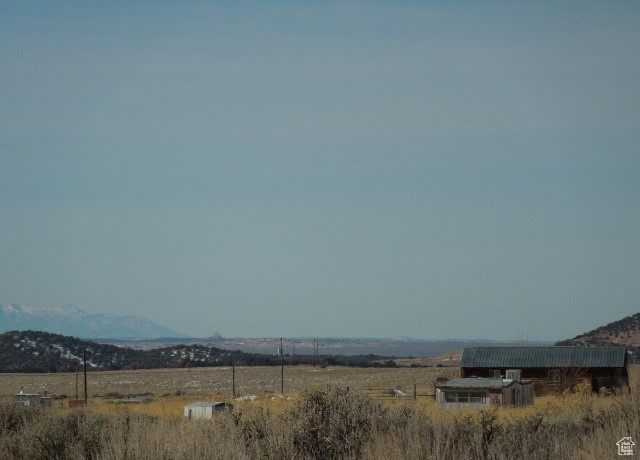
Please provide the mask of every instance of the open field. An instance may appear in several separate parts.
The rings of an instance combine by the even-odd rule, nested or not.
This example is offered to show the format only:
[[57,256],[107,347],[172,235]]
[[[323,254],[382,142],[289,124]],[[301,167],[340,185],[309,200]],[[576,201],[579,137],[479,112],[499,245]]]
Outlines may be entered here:
[[[459,373],[459,368],[368,368],[293,366],[284,368],[284,395],[280,395],[280,367],[235,367],[236,398],[246,397],[247,401],[233,401],[236,406],[247,408],[259,406],[271,410],[276,410],[287,406],[304,392],[334,386],[361,390],[379,400],[393,399],[393,390],[400,390],[409,395],[405,399],[413,399],[414,386],[420,400],[432,398],[436,378],[441,377],[451,378]],[[181,418],[184,405],[198,400],[229,401],[233,399],[233,380],[231,367],[160,369],[121,371],[88,372],[89,409],[98,413],[113,414],[129,411],[172,418]],[[55,396],[54,406],[67,409],[69,399],[75,399],[76,373],[46,373],[30,374],[6,373],[0,375],[0,398],[9,401],[11,395],[19,392],[47,394]],[[123,403],[122,398],[142,394],[149,395],[153,401],[148,404]],[[83,398],[83,377],[81,373],[78,377],[79,397]]]
[[[28,408],[0,402],[0,457],[9,459],[28,458],[112,459],[138,458],[337,459],[341,458],[404,459],[499,459],[512,458],[535,459],[562,458],[596,459],[617,458],[616,442],[629,435],[636,443],[640,436],[640,367],[632,366],[630,370],[631,386],[611,396],[600,395],[579,387],[563,395],[537,398],[534,406],[514,409],[508,408],[448,412],[436,410],[431,397],[382,398],[374,389],[407,388],[415,383],[419,390],[431,388],[436,377],[457,374],[458,368],[412,368],[390,369],[320,368],[307,367],[285,368],[285,395],[279,396],[279,368],[238,368],[236,377],[243,395],[257,395],[256,401],[236,402],[237,410],[208,421],[188,420],[181,416],[183,405],[194,400],[228,400],[230,396],[230,370],[224,368],[90,373],[90,406],[84,409],[70,409],[58,399],[52,408]],[[47,387],[49,391],[71,393],[75,385],[75,374],[0,374],[0,383],[5,394],[13,393],[22,384],[29,393]],[[153,390],[153,402],[149,404],[124,404],[113,398],[141,392],[133,389]]]
[[[148,394],[156,396],[181,394],[201,397],[212,393],[231,396],[232,388],[232,371],[230,367],[163,369],[121,371],[88,372],[88,392],[90,398],[101,397],[112,394],[129,395]],[[459,373],[459,368],[360,368],[342,367],[284,366],[284,391],[301,391],[326,387],[330,385],[362,389],[413,389],[414,383],[420,389],[420,393],[433,392],[433,385],[437,377],[453,377]],[[17,393],[22,390],[26,393],[44,393],[71,396],[75,394],[76,373],[59,373],[27,374],[5,373],[0,375],[0,394],[6,396]],[[241,395],[280,393],[280,367],[235,367],[236,394]],[[79,392],[83,392],[82,373],[79,377]]]

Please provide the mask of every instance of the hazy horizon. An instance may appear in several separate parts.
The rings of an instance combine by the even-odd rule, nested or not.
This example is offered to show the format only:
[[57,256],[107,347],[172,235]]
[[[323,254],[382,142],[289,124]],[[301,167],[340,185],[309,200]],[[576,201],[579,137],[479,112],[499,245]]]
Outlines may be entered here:
[[640,230],[640,5],[635,2],[499,3],[449,5],[441,2],[287,2],[216,5],[189,1],[153,3],[12,2],[0,4],[0,219],[0,303],[40,306],[75,305],[91,313],[137,314],[195,338],[219,333],[226,337],[411,337],[421,339],[564,340],[639,311]]

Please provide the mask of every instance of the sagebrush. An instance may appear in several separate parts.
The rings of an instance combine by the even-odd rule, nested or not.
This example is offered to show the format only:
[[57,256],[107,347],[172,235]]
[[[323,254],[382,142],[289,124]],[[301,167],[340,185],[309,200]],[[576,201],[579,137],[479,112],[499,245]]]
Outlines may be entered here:
[[640,440],[640,411],[636,394],[627,388],[612,396],[576,393],[564,397],[566,408],[561,404],[522,412],[498,410],[471,411],[433,414],[416,405],[385,406],[357,391],[340,388],[328,388],[303,394],[294,404],[279,411],[270,411],[263,408],[245,409],[204,421],[164,418],[129,412],[113,415],[100,415],[87,410],[63,411],[6,404],[0,406],[0,459],[196,459],[353,459],[360,458],[383,459],[480,459],[617,458],[615,442],[626,435]]

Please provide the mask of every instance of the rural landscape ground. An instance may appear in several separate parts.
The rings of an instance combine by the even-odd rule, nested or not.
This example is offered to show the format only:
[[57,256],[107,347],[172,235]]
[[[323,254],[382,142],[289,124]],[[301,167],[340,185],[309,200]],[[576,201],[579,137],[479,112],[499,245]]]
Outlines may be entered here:
[[[213,395],[226,399],[232,397],[233,376],[231,366],[210,368],[160,369],[95,372],[88,372],[88,392],[91,399],[111,398],[115,395],[122,397],[145,394],[158,398],[179,395],[199,399]],[[284,366],[284,392],[300,392],[323,388],[330,385],[362,390],[385,389],[400,389],[413,392],[414,383],[419,389],[421,394],[433,394],[435,380],[439,377],[451,377],[458,372],[458,368],[432,367],[374,368],[294,366]],[[58,395],[71,398],[75,392],[76,373],[54,373],[36,374],[14,373],[0,375],[3,387],[0,391],[4,397],[20,392]],[[237,395],[268,395],[280,393],[281,385],[281,370],[279,366],[235,367],[235,385]],[[83,392],[82,372],[79,376],[79,392]]]
[[[410,356],[404,341],[394,341],[392,349],[404,357],[367,354],[362,367],[341,365],[338,357],[348,355],[322,355],[311,364],[293,364],[303,353],[305,342],[288,341],[291,351],[283,356],[283,365],[225,365],[229,362],[250,361],[247,357],[265,357],[260,351],[273,350],[280,340],[247,340],[231,344],[252,347],[257,355],[234,352],[233,358],[217,362],[214,358],[230,352],[201,344],[181,345],[161,349],[160,356],[179,355],[180,360],[144,360],[157,343],[138,343],[138,350],[102,345],[53,334],[30,332],[3,333],[3,359],[8,369],[22,369],[8,366],[32,358],[32,369],[59,369],[55,372],[0,372],[0,458],[5,459],[308,459],[574,459],[595,459],[618,458],[617,442],[624,438],[640,439],[640,365],[631,364],[629,386],[613,391],[592,391],[588,381],[574,386],[556,385],[553,395],[537,396],[533,405],[520,408],[496,407],[480,410],[443,411],[435,406],[435,382],[460,376],[461,350]],[[207,420],[191,420],[183,416],[185,405],[198,401],[220,401],[232,404],[235,410]],[[51,396],[52,407],[15,405],[12,397],[19,392]],[[595,345],[615,345],[619,334],[628,334],[629,327],[619,327],[617,322],[592,332],[606,337],[606,343],[595,341]],[[69,400],[84,399],[83,371],[77,360],[88,349],[87,406],[71,409]],[[331,341],[331,348],[380,345],[381,341]],[[406,343],[410,346],[450,348],[454,343]],[[202,352],[211,357],[212,368],[201,359]],[[105,370],[123,355],[117,370]],[[280,364],[280,358],[272,354],[268,362]],[[154,365],[144,369],[136,367],[145,363]]]
[[[617,458],[616,442],[627,435],[640,440],[640,412],[637,395],[640,384],[640,367],[635,365],[631,368],[631,387],[612,395],[597,394],[580,387],[555,396],[538,397],[532,407],[453,412],[437,410],[432,396],[436,378],[451,378],[459,373],[459,367],[351,368],[343,367],[285,366],[284,371],[284,394],[280,393],[280,367],[236,367],[235,372],[236,401],[232,398],[233,377],[231,367],[88,372],[89,405],[82,409],[69,409],[67,401],[75,396],[75,373],[19,374],[1,374],[0,451],[2,458],[150,458],[441,458],[461,459],[482,458]],[[191,401],[216,400],[234,402],[236,410],[207,421],[186,420],[182,415],[183,406]],[[10,404],[10,394],[21,392],[47,393],[56,396],[52,408],[23,408]],[[153,400],[147,404],[126,403],[124,398],[144,393]],[[79,391],[82,399],[82,377],[81,373]]]

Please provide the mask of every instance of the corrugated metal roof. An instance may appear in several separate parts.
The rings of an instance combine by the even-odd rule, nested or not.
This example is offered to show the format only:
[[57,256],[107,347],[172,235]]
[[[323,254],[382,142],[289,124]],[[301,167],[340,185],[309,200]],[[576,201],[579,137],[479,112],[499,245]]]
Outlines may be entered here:
[[437,388],[448,389],[454,389],[452,388],[461,389],[500,389],[511,384],[512,380],[503,381],[503,379],[481,378],[456,378],[443,383],[437,384]]
[[193,402],[195,403],[188,404],[187,407],[217,407],[215,406],[225,405],[225,403],[221,402]]
[[470,347],[464,349],[461,366],[469,368],[584,368],[624,367],[625,363],[626,351],[625,347],[566,347],[554,346],[522,347],[512,346],[510,347]]

